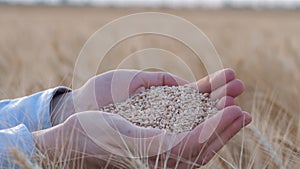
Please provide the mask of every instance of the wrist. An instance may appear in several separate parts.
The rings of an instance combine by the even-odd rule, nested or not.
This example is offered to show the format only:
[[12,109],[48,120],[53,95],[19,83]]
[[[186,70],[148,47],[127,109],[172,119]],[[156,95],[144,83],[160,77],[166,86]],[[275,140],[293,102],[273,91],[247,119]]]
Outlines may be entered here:
[[37,149],[37,152],[43,152],[42,149],[43,145],[42,147],[40,136],[41,136],[40,132],[43,130],[38,130],[40,131],[35,131],[31,133],[31,135],[34,141],[36,149]]
[[54,126],[63,122],[70,116],[75,113],[74,107],[73,105],[72,96],[73,92],[69,92],[65,93],[59,93],[54,96],[51,102],[51,112],[50,110],[51,122],[53,126]]
[[91,90],[91,88],[82,87],[82,88],[77,89],[72,92],[72,99],[73,107],[75,112],[80,112],[92,110],[99,110],[99,106],[97,101],[96,100],[95,92]]
[[56,152],[58,152],[58,150],[61,150],[61,146],[60,144],[56,144],[58,143],[56,139],[58,138],[61,130],[60,127],[62,125],[57,125],[57,126],[42,130],[35,131],[31,133],[31,135],[35,143],[36,151],[38,159],[39,160],[46,160],[43,158],[47,158],[45,159],[52,161],[55,159]]

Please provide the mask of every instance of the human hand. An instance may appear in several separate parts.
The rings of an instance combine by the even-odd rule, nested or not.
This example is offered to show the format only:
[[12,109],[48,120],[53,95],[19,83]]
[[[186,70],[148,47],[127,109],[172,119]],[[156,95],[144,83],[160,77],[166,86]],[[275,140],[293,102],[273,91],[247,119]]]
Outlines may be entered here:
[[183,133],[184,137],[181,141],[170,150],[162,153],[157,156],[154,156],[149,160],[151,168],[155,168],[156,163],[157,161],[157,166],[166,166],[170,168],[175,168],[182,169],[193,168],[197,168],[208,163],[219,150],[234,136],[244,127],[250,123],[252,119],[251,115],[249,113],[242,111],[240,107],[236,106],[229,106],[224,109],[219,111],[217,114],[200,124],[195,128],[192,131]]
[[[224,69],[202,79],[195,83],[200,92],[205,92],[210,93],[210,97],[214,99],[220,99],[217,105],[220,111],[216,116],[208,120],[196,127],[193,131],[189,132],[185,138],[170,151],[168,153],[171,157],[176,157],[180,156],[182,159],[191,157],[195,164],[200,165],[207,163],[218,150],[233,136],[244,126],[251,122],[251,117],[248,113],[244,112],[236,105],[235,107],[234,98],[243,92],[244,87],[242,82],[235,78],[235,72],[230,69]],[[102,85],[107,87],[104,93],[108,93],[96,101],[100,103],[112,101],[112,97],[110,92],[112,79],[112,75],[110,71],[105,77],[100,75],[92,79],[92,81],[87,82],[80,91],[84,94],[90,92],[83,92],[90,89],[89,85],[96,82],[99,84],[108,84],[106,85]],[[149,78],[143,79],[138,77],[136,81],[142,83],[132,83],[140,85],[131,85],[129,88],[130,93],[138,92],[153,85],[168,85],[163,83],[165,78],[160,78],[162,74],[157,74]],[[166,160],[169,167],[175,164],[174,158],[168,159],[170,160]],[[179,166],[186,168],[187,163],[179,162]],[[176,85],[172,75],[170,85]],[[156,156],[160,159],[165,159],[160,156]],[[179,80],[184,84],[187,82]],[[185,148],[181,147],[186,144]],[[160,80],[154,80],[152,79],[162,79]]]
[[[99,108],[105,106],[109,104],[123,101],[127,99],[134,94],[140,92],[144,91],[146,88],[150,88],[152,86],[165,86],[182,85],[188,83],[187,81],[182,79],[179,77],[166,72],[149,72],[134,70],[124,69],[119,70],[115,70],[104,73],[96,76],[90,79],[80,88],[73,93],[74,97],[79,101],[75,103],[80,105],[78,105],[78,110],[99,110]],[[93,98],[95,102],[89,102],[89,104],[81,103],[81,100],[92,100]]]
[[[206,164],[219,149],[234,135],[244,126],[250,122],[251,118],[245,112],[244,115],[237,106],[227,108],[198,126],[190,132],[178,134],[178,135],[169,133],[163,130],[139,127],[133,124],[116,114],[94,111],[77,113],[71,116],[63,123],[48,129],[34,132],[33,136],[36,142],[39,151],[43,154],[57,166],[62,166],[70,168],[100,168],[104,166],[115,167],[121,166],[127,168],[131,168],[131,164],[139,164],[134,162],[137,156],[147,162],[151,168],[167,166],[173,168],[177,165],[177,168],[191,168]],[[219,122],[215,129],[205,127],[205,125],[212,126]],[[208,134],[213,130],[213,135]]]
[[[47,129],[33,132],[32,134],[39,152],[46,156],[48,160],[52,161],[57,168],[85,168],[90,169],[97,168],[101,168],[105,166],[120,168],[117,166],[121,164],[120,156],[124,159],[129,158],[139,157],[140,153],[146,157],[157,154],[160,152],[157,148],[160,143],[165,144],[164,139],[167,134],[162,130],[159,129],[139,127],[133,124],[116,114],[97,111],[88,111],[77,113],[72,115],[62,123]],[[128,168],[132,168],[129,165]]]
[[[71,92],[53,99],[56,104],[54,110],[51,114],[52,123],[55,125],[60,123],[76,112],[91,110],[99,110],[100,107],[105,106],[110,103],[123,101],[127,99],[129,96],[142,91],[151,86],[161,86],[166,85],[170,86],[175,85],[182,85],[188,83],[188,82],[172,74],[164,72],[148,72],[133,70],[113,70],[93,77],[80,88]],[[240,94],[243,90],[243,83],[235,78],[235,72],[231,69],[225,69],[217,72],[198,81],[197,84],[200,92],[204,92],[211,93],[211,97],[215,99],[219,98],[220,100],[219,108],[223,108],[230,105],[234,105],[234,98]]]
[[189,83],[177,76],[164,72],[149,72],[133,70],[114,70],[95,76],[87,81],[82,87],[71,92],[65,94],[53,99],[54,107],[55,107],[51,113],[52,124],[56,125],[62,122],[74,113],[79,112],[90,110],[99,110],[100,107],[105,106],[111,103],[123,101],[132,95],[136,93],[141,92],[148,88],[152,86],[166,86],[181,85]]
[[198,81],[192,85],[198,88],[201,93],[210,93],[210,99],[219,99],[217,106],[219,112],[209,119],[200,124],[190,132],[187,132],[183,140],[169,151],[160,155],[159,160],[160,166],[176,167],[180,169],[200,167],[210,161],[215,154],[235,135],[245,126],[249,124],[252,120],[251,114],[241,110],[241,108],[235,105],[234,99],[243,92],[244,88],[243,82],[235,77],[235,72],[231,69],[224,69],[206,77]]

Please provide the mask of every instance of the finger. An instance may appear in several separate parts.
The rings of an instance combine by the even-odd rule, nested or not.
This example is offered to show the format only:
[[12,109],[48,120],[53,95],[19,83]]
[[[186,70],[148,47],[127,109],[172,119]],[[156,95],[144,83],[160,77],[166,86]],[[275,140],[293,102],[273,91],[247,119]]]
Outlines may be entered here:
[[[221,133],[226,127],[231,125],[232,122],[239,118],[242,114],[242,113],[241,109],[237,106],[230,106],[217,113],[217,115],[207,120],[203,123],[198,126],[191,132],[185,136],[185,137],[181,143],[177,145],[171,150],[171,154],[175,155],[176,156],[180,156],[181,158],[190,159],[192,154],[196,156],[203,151],[206,143],[208,144],[213,141],[217,138],[217,134],[211,134],[214,133]],[[215,124],[216,128],[212,125],[210,124]],[[168,162],[171,163],[172,159]]]
[[218,102],[216,106],[219,110],[223,109],[223,108],[235,105],[235,101],[233,97],[229,96],[225,96],[221,98]]
[[132,81],[130,87],[129,92],[130,90],[130,95],[133,95],[137,93],[144,92],[146,89],[151,87],[152,86],[174,86],[183,85],[188,83],[189,82],[175,75],[165,72],[147,72],[141,71],[143,72],[138,72]]
[[215,154],[217,152],[234,136],[245,126],[249,124],[252,120],[252,118],[250,114],[246,112],[243,112],[243,115],[241,116],[237,119],[220,134],[219,137],[214,140],[207,148],[202,160],[200,158],[198,162],[204,165],[209,162],[209,161]]
[[[152,128],[147,128],[138,126],[133,124],[125,119],[119,115],[113,114],[108,114],[104,112],[102,114],[105,121],[100,124],[104,124],[107,123],[108,127],[106,129],[108,136],[101,140],[109,140],[105,142],[110,142],[122,145],[123,147],[133,151],[131,152],[133,157],[135,156],[143,157],[147,158],[168,151],[170,146],[168,138],[172,135],[163,130]],[[138,154],[135,154],[135,150],[139,150]]]
[[175,75],[165,72],[144,72],[141,77],[143,80],[146,88],[148,88],[152,86],[172,86],[183,85],[188,83],[189,82]]
[[214,116],[208,119],[204,122],[199,125],[194,129],[183,139],[182,143],[176,146],[172,149],[172,154],[178,155],[182,150],[182,156],[186,157],[192,152],[200,153],[201,151],[202,146],[207,142],[211,142],[211,140],[214,140],[217,136],[217,135],[213,133],[220,133],[232,123],[235,119],[239,118],[242,114],[242,113],[241,109],[237,106],[229,106],[220,111]]
[[196,84],[200,92],[207,93],[209,93],[214,90],[235,79],[235,77],[236,75],[234,70],[229,68],[228,68],[216,72],[203,78],[196,82]]
[[213,99],[217,99],[221,98],[225,96],[230,96],[234,98],[241,94],[244,90],[244,85],[242,81],[238,79],[236,79],[231,81],[225,85],[215,90],[210,94],[210,98]]
[[[151,87],[152,86],[172,86],[183,85],[188,83],[189,82],[175,75],[165,72],[154,72],[136,71],[130,71],[130,78],[127,74],[127,78],[122,81],[124,81],[128,80],[128,77],[130,81],[129,91],[130,95],[145,91],[146,89]],[[117,77],[120,79],[123,77]]]
[[[199,138],[197,139],[199,143],[210,142],[216,137],[217,137],[217,134],[220,133],[229,126],[230,126],[232,122],[239,118],[243,114],[241,108],[238,106],[233,105],[235,106],[230,106],[225,108],[221,110],[215,115],[212,117],[208,119],[202,124],[199,124],[203,126],[202,127],[198,126],[191,132],[195,133],[193,134]],[[197,127],[201,128],[199,130]]]

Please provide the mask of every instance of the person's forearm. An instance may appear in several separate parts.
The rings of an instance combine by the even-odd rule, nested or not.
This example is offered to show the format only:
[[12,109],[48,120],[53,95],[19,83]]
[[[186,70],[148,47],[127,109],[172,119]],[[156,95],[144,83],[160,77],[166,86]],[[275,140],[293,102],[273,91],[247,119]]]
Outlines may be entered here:
[[[36,131],[31,133],[31,135],[35,143],[35,146],[38,151],[36,152],[43,154],[48,159],[51,161],[57,161],[62,156],[66,149],[68,149],[68,145],[62,145],[68,143],[68,140],[64,140],[61,138],[69,138],[68,136],[69,132],[62,132],[66,129],[62,127],[62,123],[53,127],[47,129]],[[64,135],[65,137],[60,137]]]
[[33,132],[31,134],[35,142],[35,146],[38,151],[37,152],[42,154],[46,156],[47,159],[53,160],[54,158],[53,150],[51,149],[55,149],[55,134],[54,136],[55,129],[53,129],[57,126],[47,129]]
[[[104,154],[104,151],[100,151],[100,149],[95,149],[92,145],[94,144],[89,138],[84,131],[80,126],[81,126],[77,120],[76,116],[73,115],[72,118],[70,118],[63,123],[47,129],[33,132],[31,133],[36,145],[37,151],[44,155],[48,161],[46,162],[53,162],[57,165],[70,166],[70,168],[78,168],[77,165],[81,167],[81,163],[88,166],[82,168],[93,168],[90,166],[95,164],[93,163],[102,164],[99,166],[104,166],[105,164],[103,161],[97,158],[98,157]],[[75,163],[73,162],[79,159],[81,159]]]

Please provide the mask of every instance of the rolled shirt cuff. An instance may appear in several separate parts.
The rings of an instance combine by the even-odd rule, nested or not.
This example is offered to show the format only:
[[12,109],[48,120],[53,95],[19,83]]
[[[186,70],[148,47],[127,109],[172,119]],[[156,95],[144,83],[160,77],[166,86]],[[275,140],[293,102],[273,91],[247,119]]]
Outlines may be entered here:
[[69,88],[61,86],[40,92],[39,92],[32,95],[19,98],[11,100],[5,100],[0,102],[0,129],[10,128],[18,125],[23,123],[27,127],[29,131],[34,131],[48,128],[52,126],[51,122],[50,113],[50,104],[52,99],[56,92],[69,92],[72,90]]

